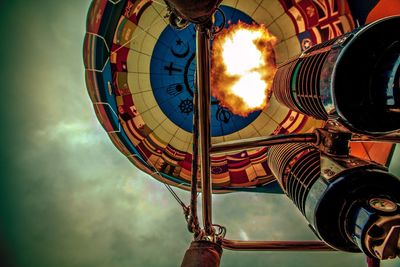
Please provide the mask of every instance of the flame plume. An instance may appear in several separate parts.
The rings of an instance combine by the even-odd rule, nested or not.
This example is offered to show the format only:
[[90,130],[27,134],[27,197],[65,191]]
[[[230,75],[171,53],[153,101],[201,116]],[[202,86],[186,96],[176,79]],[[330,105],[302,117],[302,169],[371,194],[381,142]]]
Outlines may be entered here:
[[246,24],[239,21],[239,23],[231,26],[218,34],[214,40],[212,50],[212,62],[211,75],[212,95],[218,99],[222,105],[235,114],[245,116],[254,111],[263,109],[267,106],[273,79],[276,69],[274,51],[273,49],[277,40],[267,29],[264,25]]

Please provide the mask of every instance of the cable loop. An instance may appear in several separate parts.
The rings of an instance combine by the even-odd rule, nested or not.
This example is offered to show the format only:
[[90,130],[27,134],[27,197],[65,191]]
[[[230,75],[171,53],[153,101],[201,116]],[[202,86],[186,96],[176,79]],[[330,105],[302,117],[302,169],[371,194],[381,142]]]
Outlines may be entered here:
[[218,224],[213,224],[213,227],[216,229],[215,234],[215,242],[220,243],[225,238],[226,234],[226,227],[223,226]]
[[222,16],[222,24],[221,22],[220,26],[213,26],[212,29],[211,35],[211,39],[213,39],[215,35],[219,34],[224,28],[226,23],[226,17],[223,11],[223,10],[218,7],[215,13],[216,15],[218,11]]

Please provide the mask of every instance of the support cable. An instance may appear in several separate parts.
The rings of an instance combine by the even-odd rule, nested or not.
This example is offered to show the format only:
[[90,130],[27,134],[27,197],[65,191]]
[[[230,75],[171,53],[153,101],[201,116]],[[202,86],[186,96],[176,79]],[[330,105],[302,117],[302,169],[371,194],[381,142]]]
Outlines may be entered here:
[[194,91],[193,104],[194,108],[193,115],[193,152],[192,165],[191,188],[191,193],[189,211],[189,216],[187,221],[188,225],[188,230],[193,233],[195,233],[195,236],[199,235],[201,230],[199,224],[197,212],[198,180],[199,164],[198,166],[199,146],[199,124],[198,101],[198,95],[197,82],[195,82]]

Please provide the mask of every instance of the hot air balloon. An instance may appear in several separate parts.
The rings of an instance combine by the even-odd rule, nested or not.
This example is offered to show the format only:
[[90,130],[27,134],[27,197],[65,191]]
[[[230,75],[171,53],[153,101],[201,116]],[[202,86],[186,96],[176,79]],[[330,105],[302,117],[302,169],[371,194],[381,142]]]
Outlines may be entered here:
[[[165,183],[187,189],[190,185],[192,154],[192,131],[193,97],[195,73],[195,51],[194,26],[190,25],[182,31],[173,30],[166,17],[168,10],[166,5],[160,1],[93,1],[89,11],[84,48],[84,56],[87,86],[97,117],[118,149],[139,168]],[[243,1],[223,1],[220,6],[226,17],[226,25],[239,22],[265,24],[278,39],[278,43],[275,49],[276,64],[280,64],[314,44],[332,38],[352,29],[354,26],[348,6],[336,6],[337,10],[331,10],[327,7],[311,5],[307,7],[285,4],[285,1],[265,1],[260,5]],[[269,106],[262,111],[254,112],[246,117],[236,115],[220,105],[218,100],[211,99],[211,121],[212,143],[216,143],[253,137],[281,134],[307,132],[322,125],[321,121],[314,120],[280,105],[272,95]],[[277,190],[273,177],[266,163],[266,149],[252,149],[211,157],[213,191],[252,191],[273,192]],[[324,12],[325,19],[319,19],[317,12]],[[216,14],[216,24],[221,23],[221,16]]]
[[[234,0],[194,2],[150,0],[93,0],[88,13],[83,53],[87,88],[97,117],[116,147],[136,166],[156,179],[168,185],[190,190],[193,168],[197,169],[197,140],[192,137],[200,134],[196,120],[197,105],[196,101],[198,77],[202,75],[196,61],[199,51],[196,42],[197,28],[212,17],[215,32],[239,23],[251,25],[264,25],[277,40],[273,50],[273,64],[279,66],[315,45],[338,37],[353,30],[366,16],[364,10],[372,10],[366,3],[362,10],[355,4],[349,5],[347,1],[329,0],[312,0],[294,1],[290,0],[256,1]],[[269,93],[267,106],[260,110],[255,110],[244,116],[235,114],[219,98],[211,97],[209,124],[210,145],[253,138],[261,138],[293,134],[297,134],[306,141],[313,141],[312,135],[308,134],[325,125],[325,121],[280,103],[274,93]],[[209,159],[212,193],[220,193],[239,191],[274,193],[283,193],[268,165],[268,147],[243,147],[229,150],[222,150],[212,155]],[[393,148],[393,144],[369,143],[351,143],[353,155],[384,164],[388,163]],[[330,249],[318,242],[305,244],[303,248]],[[302,247],[299,242],[292,246]],[[197,181],[202,180],[199,172]],[[225,241],[225,247],[231,246]]]

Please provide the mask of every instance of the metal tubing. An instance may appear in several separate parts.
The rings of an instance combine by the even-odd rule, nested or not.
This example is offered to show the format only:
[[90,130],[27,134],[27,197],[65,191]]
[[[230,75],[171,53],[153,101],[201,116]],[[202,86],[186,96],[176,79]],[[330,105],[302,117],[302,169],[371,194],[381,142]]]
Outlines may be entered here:
[[396,135],[393,135],[377,137],[369,136],[353,136],[351,140],[353,142],[381,142],[400,143],[400,134]]
[[197,235],[200,230],[199,223],[197,212],[197,201],[198,179],[198,170],[199,170],[198,166],[199,158],[198,160],[199,152],[199,119],[198,100],[198,96],[197,81],[194,89],[193,106],[194,106],[193,113],[193,151],[192,168],[191,185],[191,189],[190,210],[188,224],[189,231],[193,232]]
[[207,24],[198,25],[196,32],[196,41],[197,79],[199,103],[199,130],[200,164],[202,181],[202,203],[203,225],[205,232],[205,234],[211,236],[214,232],[212,225],[212,190],[211,171],[210,152],[211,144],[210,121],[210,89],[211,85],[210,80],[210,26]]
[[380,264],[380,260],[376,258],[373,258],[368,256],[366,257],[367,265],[369,267],[378,267],[382,266]]
[[216,144],[211,147],[210,153],[215,154],[235,151],[240,150],[252,149],[256,148],[276,145],[290,143],[316,143],[317,139],[316,134],[312,133],[304,133],[302,134],[281,135],[271,136],[267,137],[253,138],[242,140],[227,142]]
[[336,251],[325,243],[321,241],[245,241],[222,239],[222,248],[231,250],[252,251]]

